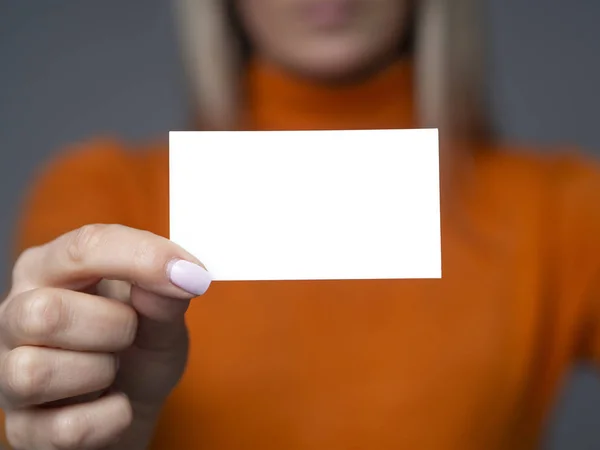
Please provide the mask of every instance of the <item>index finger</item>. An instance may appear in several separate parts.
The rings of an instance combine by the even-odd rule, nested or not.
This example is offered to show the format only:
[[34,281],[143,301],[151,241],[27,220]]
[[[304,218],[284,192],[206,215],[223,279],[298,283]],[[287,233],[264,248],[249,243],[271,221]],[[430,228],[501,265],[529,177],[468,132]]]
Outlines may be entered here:
[[146,290],[168,297],[183,298],[204,294],[210,285],[211,277],[199,260],[169,240],[149,232],[118,225],[98,225],[88,225],[68,233],[45,245],[28,250],[18,260],[13,273],[13,285],[24,285],[29,288],[44,287],[57,287],[69,289],[82,289],[90,286],[102,279],[122,280],[138,285]]

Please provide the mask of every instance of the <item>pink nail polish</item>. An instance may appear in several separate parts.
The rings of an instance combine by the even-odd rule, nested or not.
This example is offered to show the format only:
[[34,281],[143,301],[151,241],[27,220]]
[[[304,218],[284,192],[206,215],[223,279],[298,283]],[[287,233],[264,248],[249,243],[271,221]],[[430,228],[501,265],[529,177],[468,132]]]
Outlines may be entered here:
[[171,283],[180,288],[193,295],[203,295],[207,290],[212,280],[210,274],[203,267],[185,260],[177,260],[170,263],[168,269],[168,275]]

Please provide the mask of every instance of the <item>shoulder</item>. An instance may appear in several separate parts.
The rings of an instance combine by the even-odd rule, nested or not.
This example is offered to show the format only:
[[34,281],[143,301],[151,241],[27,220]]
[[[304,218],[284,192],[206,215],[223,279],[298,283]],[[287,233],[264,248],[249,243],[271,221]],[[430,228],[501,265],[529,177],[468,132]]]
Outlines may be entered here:
[[162,190],[165,180],[168,180],[168,146],[166,142],[158,141],[147,143],[133,143],[113,138],[96,138],[68,146],[49,160],[37,167],[31,182],[29,192],[29,197],[39,197],[68,198],[73,196],[92,195],[96,198],[103,198],[127,196],[127,192],[139,195],[140,191],[156,190],[158,184]]
[[146,143],[132,143],[109,137],[100,137],[69,145],[51,159],[41,166],[38,175],[45,176],[61,175],[67,173],[71,175],[84,174],[92,175],[96,174],[113,175],[120,175],[140,167],[159,163],[162,159],[167,158],[167,145],[161,141]]
[[[63,233],[90,223],[117,223],[164,233],[165,226],[155,224],[168,208],[168,146],[161,144],[130,144],[116,139],[98,138],[70,146],[42,165],[38,167],[21,203],[15,242],[17,253],[28,247],[48,242]],[[163,208],[156,213],[158,207]]]
[[514,214],[531,216],[532,211],[539,219],[542,233],[569,253],[590,254],[596,251],[600,252],[600,164],[596,159],[577,149],[540,148],[536,149],[516,146],[496,145],[481,157],[485,168],[483,173],[489,176],[489,181],[500,194]]
[[502,144],[487,147],[481,158],[485,169],[496,178],[503,177],[505,184],[511,184],[520,189],[539,189],[549,195],[559,198],[575,200],[582,198],[598,197],[600,193],[600,161],[576,148],[535,148]]

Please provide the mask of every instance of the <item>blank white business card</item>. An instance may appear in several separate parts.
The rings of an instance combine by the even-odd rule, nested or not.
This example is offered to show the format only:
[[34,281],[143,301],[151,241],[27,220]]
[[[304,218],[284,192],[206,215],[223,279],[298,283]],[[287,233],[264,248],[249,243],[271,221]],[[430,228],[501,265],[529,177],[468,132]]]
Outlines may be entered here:
[[232,132],[170,132],[170,239],[203,261],[214,280],[292,280],[441,278],[441,252],[438,131],[434,129],[407,130]]

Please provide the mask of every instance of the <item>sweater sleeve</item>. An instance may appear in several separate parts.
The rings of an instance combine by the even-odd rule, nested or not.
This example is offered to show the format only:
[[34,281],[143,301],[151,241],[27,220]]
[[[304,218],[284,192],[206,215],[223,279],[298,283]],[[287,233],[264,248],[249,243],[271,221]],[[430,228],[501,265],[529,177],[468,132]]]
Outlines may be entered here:
[[559,289],[565,308],[570,303],[579,305],[577,335],[573,341],[575,345],[575,359],[584,360],[594,363],[600,367],[600,167],[592,161],[584,161],[578,160],[564,165],[561,176],[562,180],[559,199],[561,213],[556,219],[561,231],[561,248],[559,265],[561,273]]
[[24,199],[17,224],[16,235],[13,247],[16,255],[28,248],[46,243],[67,232],[87,224],[96,223],[118,223],[125,224],[128,220],[128,178],[130,162],[128,154],[115,142],[107,140],[97,140],[67,150],[40,171]]

